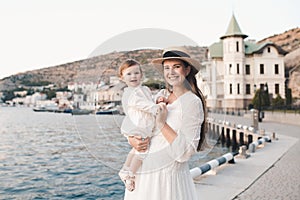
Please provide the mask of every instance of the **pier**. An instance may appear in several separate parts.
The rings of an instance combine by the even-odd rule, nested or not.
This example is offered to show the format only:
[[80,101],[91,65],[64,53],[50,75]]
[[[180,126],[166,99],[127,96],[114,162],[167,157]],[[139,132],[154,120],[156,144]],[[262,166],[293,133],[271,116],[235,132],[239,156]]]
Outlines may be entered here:
[[[300,195],[299,191],[300,185],[299,163],[300,159],[298,155],[300,151],[300,144],[299,140],[300,136],[300,126],[281,124],[277,122],[271,122],[266,120],[259,124],[261,132],[250,128],[251,124],[251,120],[243,117],[229,116],[225,116],[226,120],[224,120],[224,115],[217,114],[212,117],[214,120],[210,121],[209,130],[215,130],[218,135],[224,133],[223,142],[225,146],[229,144],[229,140],[225,140],[227,135],[237,142],[236,149],[232,147],[233,143],[230,139],[230,149],[240,152],[245,151],[249,156],[234,156],[235,164],[230,164],[226,162],[219,166],[214,167],[213,173],[205,173],[197,176],[194,180],[199,199],[206,199],[223,200],[229,199],[240,200],[263,199],[286,199],[290,200],[295,199],[300,199]],[[224,121],[231,122],[231,124],[227,123],[219,123]],[[240,133],[245,134],[241,137]],[[232,125],[233,122],[238,125]]]

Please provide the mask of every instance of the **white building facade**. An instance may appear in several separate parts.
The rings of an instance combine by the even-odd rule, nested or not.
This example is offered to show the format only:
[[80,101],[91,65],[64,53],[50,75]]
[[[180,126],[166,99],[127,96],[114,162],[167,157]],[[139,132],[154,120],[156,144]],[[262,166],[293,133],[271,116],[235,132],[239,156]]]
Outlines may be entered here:
[[255,94],[255,89],[263,88],[265,84],[267,84],[269,93],[275,98],[278,94],[283,98],[285,98],[285,86],[284,63],[284,55],[287,53],[271,42],[260,44],[253,41],[245,41],[244,39],[249,36],[242,33],[234,15],[233,15],[225,35],[220,37],[220,41],[213,44],[208,48],[208,61],[204,63],[206,72],[200,75],[203,77],[201,81],[202,89],[204,85],[204,92],[207,97],[207,105],[211,110],[220,109],[230,111],[234,111],[247,108]]

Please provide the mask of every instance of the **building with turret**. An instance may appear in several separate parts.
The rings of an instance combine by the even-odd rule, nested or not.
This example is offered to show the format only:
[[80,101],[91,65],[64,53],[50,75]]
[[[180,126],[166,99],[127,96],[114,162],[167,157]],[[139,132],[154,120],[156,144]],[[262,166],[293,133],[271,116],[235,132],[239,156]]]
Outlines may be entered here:
[[263,89],[267,83],[269,94],[274,98],[278,95],[285,99],[284,55],[287,53],[272,42],[268,42],[260,44],[252,40],[245,40],[248,36],[243,33],[242,32],[234,15],[233,15],[227,29],[226,34],[220,37],[220,41],[213,44],[208,48],[208,61],[204,63],[206,72],[202,74],[202,86],[204,83],[204,92],[207,97],[207,104],[210,109],[215,110],[236,111],[242,109],[247,109],[257,89]]

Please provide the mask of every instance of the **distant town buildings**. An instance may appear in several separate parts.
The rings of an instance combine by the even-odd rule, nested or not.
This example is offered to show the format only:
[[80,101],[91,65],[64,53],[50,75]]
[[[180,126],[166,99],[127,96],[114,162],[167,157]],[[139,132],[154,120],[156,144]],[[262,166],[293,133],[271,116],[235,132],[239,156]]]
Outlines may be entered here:
[[118,106],[121,102],[122,95],[125,84],[122,83],[117,76],[111,76],[108,84],[102,83],[104,82],[98,83],[71,83],[68,85],[68,89],[72,91],[74,93],[73,96],[73,103],[75,107],[89,109],[93,110],[98,108],[102,105],[109,102],[109,103],[113,103]]
[[[24,105],[28,106],[33,105],[37,105],[39,101],[40,102],[46,100],[47,96],[46,94],[38,92],[33,93],[35,94],[29,95],[25,95],[21,97],[17,97],[13,99],[9,102],[6,102],[12,105]],[[18,92],[18,94],[23,93],[23,94],[27,92],[25,91],[21,92]]]
[[208,61],[204,63],[205,69],[198,77],[200,83],[207,98],[207,104],[209,108],[215,110],[220,109],[228,111],[235,111],[241,109],[247,109],[257,89],[263,89],[266,83],[267,83],[269,93],[275,98],[278,95],[285,99],[285,90],[284,57],[286,52],[271,42],[260,44],[252,40],[244,41],[248,36],[242,33],[240,28],[234,15],[233,14],[225,35],[220,37],[220,41],[213,44],[208,48]]

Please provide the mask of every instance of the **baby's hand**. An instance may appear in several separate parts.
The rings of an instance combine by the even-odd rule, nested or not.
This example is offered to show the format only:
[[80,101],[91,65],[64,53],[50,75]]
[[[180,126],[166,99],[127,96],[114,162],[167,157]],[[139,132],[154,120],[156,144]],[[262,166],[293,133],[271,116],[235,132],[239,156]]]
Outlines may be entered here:
[[156,103],[158,104],[164,102],[162,103],[167,103],[167,99],[165,97],[161,96],[157,98]]

